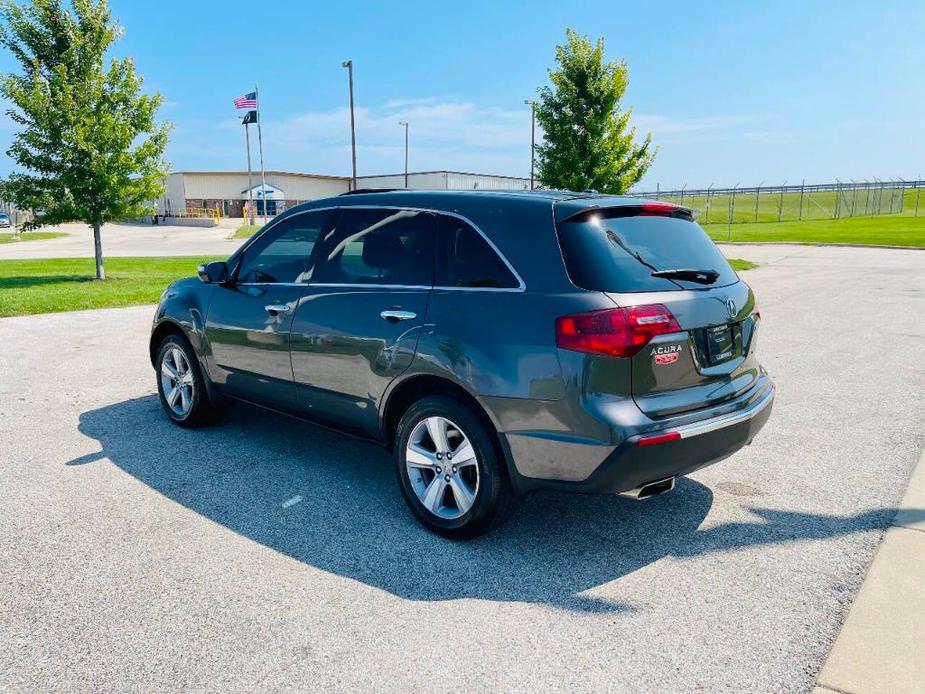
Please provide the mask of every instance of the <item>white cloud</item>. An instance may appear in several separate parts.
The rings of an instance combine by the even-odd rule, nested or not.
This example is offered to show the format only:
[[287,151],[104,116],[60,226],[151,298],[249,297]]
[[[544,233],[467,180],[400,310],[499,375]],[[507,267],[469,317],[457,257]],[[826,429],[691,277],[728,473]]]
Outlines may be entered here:
[[[411,169],[461,169],[520,175],[529,175],[530,113],[528,109],[509,109],[483,106],[467,101],[427,97],[411,99],[394,99],[377,106],[362,106],[355,109],[358,169],[363,174],[400,171],[404,164],[404,131],[398,121],[410,122]],[[349,109],[341,108],[307,112],[282,119],[266,118],[262,124],[266,164],[269,168],[344,174],[349,172]],[[223,165],[243,158],[239,118],[227,118],[209,128],[228,144],[228,157],[220,157]],[[185,127],[181,138],[172,146],[171,157],[178,168],[208,168],[215,165],[212,161],[193,162],[198,149],[191,141],[196,135]],[[201,149],[201,156],[214,156],[216,140],[204,133],[209,140]]]
[[[398,121],[410,122],[410,166],[412,170],[453,169],[527,176],[530,168],[530,112],[528,108],[512,108],[480,105],[475,102],[444,97],[429,97],[392,99],[376,106],[360,106],[355,110],[358,170],[360,174],[399,172],[404,164],[404,131]],[[333,109],[311,111],[279,119],[268,116],[263,123],[264,150],[267,168],[342,174],[348,174],[350,167],[349,111],[346,106]],[[177,133],[170,155],[178,168],[242,168],[244,156],[239,118],[229,118],[200,129],[201,143],[195,141],[197,135],[188,127]],[[714,116],[691,119],[678,119],[656,114],[635,114],[632,120],[640,137],[651,130],[655,144],[668,145],[743,138],[742,128],[749,125],[758,133],[756,116]]]

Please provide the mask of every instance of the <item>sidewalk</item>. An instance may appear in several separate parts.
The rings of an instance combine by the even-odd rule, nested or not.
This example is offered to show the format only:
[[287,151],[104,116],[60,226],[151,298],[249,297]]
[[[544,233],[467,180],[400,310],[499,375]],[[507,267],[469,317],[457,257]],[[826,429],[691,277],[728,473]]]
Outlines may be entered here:
[[923,452],[893,523],[886,533],[858,595],[818,677],[813,694],[904,694],[925,693],[925,454]]
[[[233,230],[240,226],[202,228],[161,224],[124,224],[110,223],[103,226],[101,237],[104,257],[175,256],[228,256],[238,248],[243,241],[230,239]],[[25,241],[0,245],[0,259],[25,259],[93,257],[94,253],[92,231],[84,224],[70,223],[48,228],[42,231],[64,232],[66,236],[51,239]]]

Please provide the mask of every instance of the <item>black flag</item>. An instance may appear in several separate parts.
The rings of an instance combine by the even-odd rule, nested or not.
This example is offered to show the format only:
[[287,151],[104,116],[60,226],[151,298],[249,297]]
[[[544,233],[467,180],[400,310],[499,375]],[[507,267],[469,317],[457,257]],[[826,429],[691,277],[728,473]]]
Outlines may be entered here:
[[258,114],[256,110],[252,110],[247,112],[243,119],[243,124],[256,123],[258,122]]

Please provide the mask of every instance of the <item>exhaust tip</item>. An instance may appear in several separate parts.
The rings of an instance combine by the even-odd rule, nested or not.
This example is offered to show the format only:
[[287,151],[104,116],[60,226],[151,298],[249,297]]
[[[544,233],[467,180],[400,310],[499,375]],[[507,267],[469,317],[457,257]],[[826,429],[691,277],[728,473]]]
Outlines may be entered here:
[[675,483],[675,477],[671,477],[648,483],[634,489],[623,492],[619,495],[639,500],[661,495],[674,489]]

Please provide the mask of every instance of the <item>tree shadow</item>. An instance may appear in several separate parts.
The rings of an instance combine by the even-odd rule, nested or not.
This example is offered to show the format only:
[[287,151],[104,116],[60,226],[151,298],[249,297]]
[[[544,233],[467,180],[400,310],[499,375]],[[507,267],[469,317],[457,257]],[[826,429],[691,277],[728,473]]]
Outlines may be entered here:
[[681,478],[674,492],[642,503],[619,497],[542,493],[527,498],[509,523],[493,533],[469,542],[452,542],[431,534],[417,524],[399,496],[391,457],[384,449],[292,419],[243,405],[229,405],[218,424],[205,429],[185,430],[169,424],[153,394],[87,412],[80,416],[80,432],[99,441],[103,450],[69,461],[68,465],[89,464],[104,458],[163,495],[233,531],[305,563],[409,599],[428,601],[466,598],[543,603],[574,611],[610,612],[632,610],[631,604],[601,601],[580,593],[622,577],[666,556],[685,557],[748,546],[833,537],[887,527],[896,509],[881,509],[844,517],[750,508],[760,520],[725,524],[698,531],[713,502],[712,491],[696,481]]
[[81,282],[95,282],[95,277],[91,275],[73,274],[68,275],[45,275],[9,277],[0,278],[0,291],[10,289],[18,289],[55,284]]

